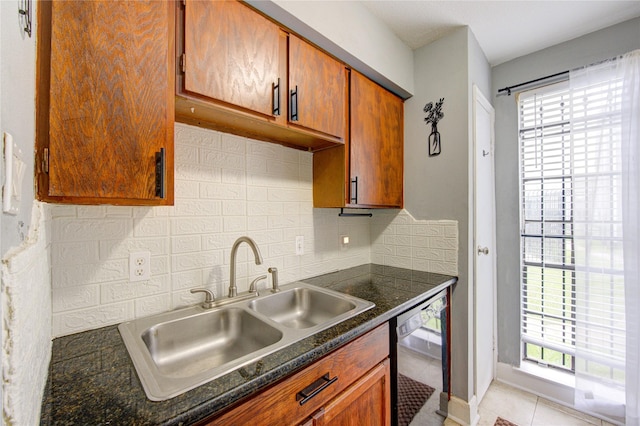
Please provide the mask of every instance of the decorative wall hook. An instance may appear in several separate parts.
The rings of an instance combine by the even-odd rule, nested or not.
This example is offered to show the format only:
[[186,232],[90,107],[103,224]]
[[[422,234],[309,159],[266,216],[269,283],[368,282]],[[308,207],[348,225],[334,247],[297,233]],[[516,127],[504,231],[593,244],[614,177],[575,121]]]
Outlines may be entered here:
[[441,143],[440,134],[437,130],[437,122],[444,117],[444,113],[442,111],[442,106],[445,98],[440,98],[438,102],[435,105],[431,102],[427,103],[424,108],[423,111],[428,114],[424,119],[426,124],[431,124],[432,130],[428,138],[429,152],[429,156],[438,156],[441,152]]
[[21,24],[26,34],[31,38],[32,32],[32,11],[31,4],[32,0],[20,0],[19,8],[18,11]]

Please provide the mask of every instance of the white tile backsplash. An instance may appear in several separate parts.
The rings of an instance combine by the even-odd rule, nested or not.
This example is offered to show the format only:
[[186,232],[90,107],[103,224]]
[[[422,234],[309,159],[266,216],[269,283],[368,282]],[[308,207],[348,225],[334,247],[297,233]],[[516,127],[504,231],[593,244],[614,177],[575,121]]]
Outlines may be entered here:
[[[51,294],[48,290],[50,279],[49,236],[47,231],[49,218],[46,206],[36,201],[33,205],[29,235],[21,245],[8,251],[2,259],[2,298],[2,354],[0,358],[2,362],[3,424],[12,425],[32,425],[39,424],[41,406],[51,354]],[[70,305],[92,303],[95,298],[95,289],[87,289],[78,294],[68,294],[65,300]]]
[[375,263],[412,269],[454,275],[458,274],[458,230],[457,221],[445,220],[415,220],[407,210],[387,210],[374,213],[371,229],[371,261]]
[[[306,152],[176,123],[175,158],[175,205],[171,207],[128,207],[51,205],[52,229],[52,296],[54,337],[108,325],[198,302],[202,296],[189,293],[190,288],[203,287],[212,289],[218,297],[226,296],[229,277],[230,248],[237,237],[247,235],[256,240],[265,262],[257,267],[242,245],[238,256],[237,283],[239,291],[247,291],[249,282],[272,266],[279,267],[281,283],[370,262],[368,219],[338,219],[337,210],[312,209],[312,154]],[[130,251],[151,251],[152,277],[150,281],[128,282],[128,258]],[[347,227],[356,243],[344,251],[338,244],[340,232]],[[305,256],[295,256],[295,235],[305,236]]]
[[[244,235],[252,237],[260,248],[264,261],[262,265],[255,265],[246,245],[241,246],[236,269],[238,292],[247,291],[249,283],[272,266],[278,267],[281,284],[370,262],[395,266],[455,274],[457,270],[457,223],[453,221],[416,221],[405,210],[375,211],[373,218],[338,218],[338,209],[314,209],[312,205],[312,154],[307,152],[176,123],[175,153],[175,205],[170,207],[128,207],[51,205],[52,237],[52,296],[54,337],[109,325],[199,302],[201,295],[190,294],[189,288],[208,287],[219,297],[226,296],[229,277],[230,249],[237,237]],[[130,251],[151,251],[152,277],[149,281],[128,282],[128,258]],[[295,238],[298,234],[304,236],[305,255],[295,256]],[[340,235],[349,235],[351,242],[346,248],[340,244]]]

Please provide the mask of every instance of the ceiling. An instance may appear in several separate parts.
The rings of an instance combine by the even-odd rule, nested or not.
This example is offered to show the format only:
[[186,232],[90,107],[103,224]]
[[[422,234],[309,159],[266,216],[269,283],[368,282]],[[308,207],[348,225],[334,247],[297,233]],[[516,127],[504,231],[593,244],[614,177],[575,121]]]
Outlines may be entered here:
[[605,1],[578,0],[572,1],[556,1],[550,0],[528,1],[505,0],[501,1],[466,1],[444,0],[439,1],[417,0],[366,0],[361,3],[382,21],[403,41],[412,49],[416,49],[434,41],[456,28],[468,25],[478,41],[490,64],[494,66],[510,60],[630,19],[640,16],[640,0],[630,1],[609,0]]

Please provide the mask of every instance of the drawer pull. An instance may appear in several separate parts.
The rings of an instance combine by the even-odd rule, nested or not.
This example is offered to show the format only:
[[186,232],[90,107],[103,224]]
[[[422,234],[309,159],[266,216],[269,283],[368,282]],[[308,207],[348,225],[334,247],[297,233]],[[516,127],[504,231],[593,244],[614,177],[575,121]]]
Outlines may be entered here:
[[296,395],[296,401],[299,401],[299,405],[303,405],[330,385],[336,381],[337,381],[338,377],[336,376],[330,379],[329,373],[327,373],[318,379],[301,391]]

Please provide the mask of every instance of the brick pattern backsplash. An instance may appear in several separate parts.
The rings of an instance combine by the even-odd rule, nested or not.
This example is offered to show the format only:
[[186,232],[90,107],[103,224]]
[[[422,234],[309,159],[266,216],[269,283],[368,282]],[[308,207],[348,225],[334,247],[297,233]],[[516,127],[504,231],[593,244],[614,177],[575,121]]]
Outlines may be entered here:
[[375,214],[371,226],[371,259],[372,263],[424,271],[453,275],[458,275],[458,227],[457,221],[447,220],[415,220],[407,210],[381,210]]
[[51,222],[45,205],[35,201],[33,205],[28,237],[21,245],[8,251],[2,259],[2,320],[3,328],[2,351],[3,385],[3,425],[32,425],[39,424],[41,403],[46,382],[51,352],[51,295],[48,291],[50,279],[49,248],[50,238],[47,231]]
[[[230,249],[237,237],[247,234],[257,242],[264,260],[262,265],[256,266],[245,243],[238,252],[237,279],[238,293],[246,291],[251,280],[266,273],[269,266],[278,267],[280,282],[284,284],[295,280],[370,262],[370,218],[339,218],[337,209],[312,209],[312,153],[176,123],[175,153],[175,205],[170,207],[130,207],[50,205],[52,226],[51,244],[53,333],[55,337],[112,324],[196,303],[203,297],[189,293],[190,288],[203,287],[213,290],[217,297],[226,297],[229,278]],[[129,253],[144,250],[151,252],[151,280],[137,282],[129,282]],[[304,255],[295,256],[295,238],[298,234],[304,236]],[[351,243],[347,248],[340,246],[340,236],[344,234],[350,235]],[[260,284],[262,288],[270,284],[267,279]]]
[[[370,262],[453,274],[457,269],[457,224],[449,221],[414,221],[406,211],[375,211],[373,218],[338,218],[338,209],[313,209],[312,204],[312,153],[176,123],[175,152],[175,205],[170,207],[134,207],[50,205],[53,332],[54,337],[114,324],[196,303],[202,299],[202,294],[191,295],[189,289],[201,287],[213,290],[217,297],[226,297],[229,281],[230,248],[238,236],[247,235],[256,241],[264,260],[262,265],[256,266],[246,244],[240,246],[236,271],[238,292],[245,292],[253,279],[266,273],[268,266],[278,267],[281,284]],[[129,282],[129,252],[149,251],[151,255],[151,280],[137,282]],[[295,256],[295,238],[298,234],[304,236],[304,255]],[[350,236],[349,246],[341,246],[341,234]],[[260,288],[271,284],[265,279]]]

